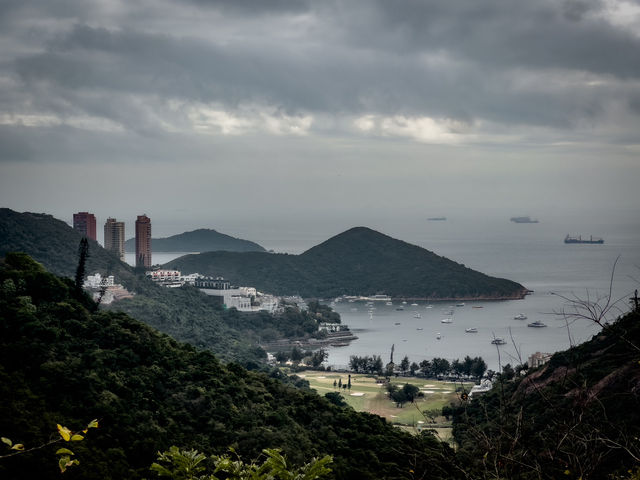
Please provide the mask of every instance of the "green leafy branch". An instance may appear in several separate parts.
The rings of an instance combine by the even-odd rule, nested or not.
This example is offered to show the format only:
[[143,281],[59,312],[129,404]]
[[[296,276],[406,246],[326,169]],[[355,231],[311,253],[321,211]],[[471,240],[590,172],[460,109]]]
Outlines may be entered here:
[[[332,471],[327,465],[332,462],[332,457],[326,456],[318,459],[314,459],[300,467],[293,467],[281,453],[279,449],[264,449],[263,454],[267,457],[261,465],[255,462],[245,463],[236,454],[235,459],[229,455],[211,456],[214,466],[213,473],[205,474],[206,467],[202,463],[208,458],[203,454],[195,450],[182,450],[173,445],[168,451],[158,453],[158,463],[153,463],[150,469],[156,472],[159,477],[168,477],[174,480],[221,480],[216,474],[223,473],[223,478],[231,480],[312,480],[321,479]],[[230,449],[231,453],[235,455],[235,451]]]
[[[6,445],[11,452],[0,456],[0,460],[6,458],[42,449],[50,445],[62,442],[75,442],[84,440],[89,429],[98,428],[99,424],[98,420],[94,419],[83,429],[75,432],[64,426],[57,424],[57,430],[58,436],[46,443],[30,448],[25,448],[24,444],[20,443],[15,443],[10,439],[6,437],[0,437],[0,441]],[[73,451],[67,448],[59,448],[55,453],[58,457],[58,463],[61,473],[64,473],[68,467],[79,464],[78,459],[71,459],[75,455]]]

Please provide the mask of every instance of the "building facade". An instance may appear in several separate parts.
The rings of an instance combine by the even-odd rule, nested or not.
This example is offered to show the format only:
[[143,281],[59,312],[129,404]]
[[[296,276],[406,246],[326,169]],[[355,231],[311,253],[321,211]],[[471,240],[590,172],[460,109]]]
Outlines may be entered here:
[[73,228],[79,232],[84,236],[95,241],[97,240],[96,231],[96,219],[94,215],[88,212],[79,212],[74,214],[73,215]]
[[125,250],[124,246],[125,238],[125,229],[124,222],[119,222],[114,218],[108,218],[104,226],[104,246],[106,250],[116,253],[119,257],[121,261],[125,261]]
[[145,215],[142,215],[137,217],[135,224],[136,267],[150,268],[152,264],[151,227],[151,223],[150,218]]

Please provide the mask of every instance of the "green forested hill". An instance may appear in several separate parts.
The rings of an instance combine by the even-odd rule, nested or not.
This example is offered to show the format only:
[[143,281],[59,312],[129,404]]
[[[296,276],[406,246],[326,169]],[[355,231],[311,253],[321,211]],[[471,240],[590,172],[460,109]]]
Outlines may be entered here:
[[[236,238],[216,231],[212,229],[200,229],[183,233],[164,238],[152,238],[152,249],[156,252],[197,252],[220,251],[235,251],[239,252],[254,251],[265,252],[264,248],[256,243],[246,240]],[[125,250],[128,252],[135,252],[135,239],[131,238],[125,242]]]
[[[637,479],[640,472],[640,334],[640,310],[636,309],[605,328],[590,341],[565,351],[554,354],[549,363],[521,377],[510,368],[505,370],[491,392],[469,403],[463,403],[455,408],[454,435],[460,446],[458,455],[472,477],[483,478],[555,479],[559,478],[604,479]],[[592,303],[583,303],[596,312],[601,308]]]
[[[211,354],[177,342],[122,313],[103,311],[91,313],[91,301],[75,292],[71,280],[54,277],[23,254],[11,254],[0,267],[0,435],[31,448],[55,438],[56,423],[78,430],[94,418],[100,419],[100,429],[90,431],[86,439],[71,446],[81,463],[65,472],[64,478],[94,480],[152,478],[148,469],[158,450],[177,445],[210,453],[224,453],[230,446],[246,458],[255,458],[264,447],[280,448],[297,463],[322,454],[332,454],[335,479],[419,478],[459,478],[459,470],[453,468],[452,451],[428,434],[414,437],[388,425],[383,419],[336,405],[310,391],[294,388],[264,374],[249,372],[236,364],[223,365]],[[0,458],[0,479],[60,479],[54,453],[59,444],[9,458]]]
[[[267,329],[271,338],[278,338],[293,333],[300,333],[301,328],[293,328],[292,324],[296,319],[299,324],[308,326],[308,320],[304,313],[299,313],[299,318],[288,318],[294,313],[288,312],[286,316],[264,318],[262,314],[248,318],[234,311],[224,311],[207,296],[194,288],[166,289],[155,284],[111,253],[105,250],[96,242],[89,240],[89,255],[86,267],[87,275],[99,272],[103,275],[114,274],[117,282],[136,294],[133,298],[119,301],[107,308],[125,312],[178,340],[186,341],[196,346],[209,349],[225,360],[232,360],[247,364],[261,361],[266,353],[255,346],[259,337],[264,336]],[[78,263],[78,248],[82,236],[64,222],[49,215],[28,212],[20,213],[4,208],[0,210],[0,258],[10,252],[25,252],[57,275],[73,277]],[[305,328],[304,333],[309,334],[309,328]]]
[[[26,212],[20,213],[7,208],[0,208],[0,258],[9,252],[20,251],[27,253],[39,262],[43,263],[49,271],[57,275],[73,277],[78,263],[78,247],[82,236],[66,223],[47,214]],[[89,240],[90,255],[87,262],[87,272],[91,274],[97,271],[105,272],[109,271],[117,277],[119,282],[123,283],[129,288],[135,288],[135,282],[132,268],[125,263],[120,261],[117,256],[105,250],[95,241]]]
[[261,290],[278,294],[299,294],[305,297],[330,297],[342,295],[362,295],[385,294],[396,297],[443,299],[448,298],[470,299],[477,298],[518,298],[525,294],[525,288],[518,283],[485,275],[419,247],[392,238],[364,227],[356,227],[336,236],[300,255],[216,252],[185,256],[168,263],[167,267],[180,269],[186,273],[193,272],[225,277],[235,284],[252,285]]

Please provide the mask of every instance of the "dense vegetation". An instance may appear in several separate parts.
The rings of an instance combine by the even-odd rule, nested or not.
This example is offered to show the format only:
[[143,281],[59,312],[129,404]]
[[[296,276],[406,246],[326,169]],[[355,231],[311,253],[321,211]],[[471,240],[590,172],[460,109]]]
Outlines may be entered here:
[[[413,437],[394,428],[377,416],[358,413],[335,404],[313,392],[288,386],[278,379],[246,370],[236,364],[223,365],[210,353],[175,341],[123,313],[95,310],[93,302],[75,288],[72,280],[53,276],[24,254],[9,254],[0,268],[0,435],[30,447],[46,443],[57,422],[76,430],[97,417],[101,426],[73,449],[81,463],[63,474],[69,478],[98,479],[136,479],[150,476],[149,468],[157,453],[174,445],[222,455],[231,446],[244,458],[255,458],[263,448],[281,448],[288,458],[298,464],[326,454],[333,455],[334,478],[456,478],[457,474],[450,460],[452,452],[428,434]],[[53,452],[45,448],[0,460],[0,478],[23,479],[60,478]]]
[[640,473],[640,330],[640,311],[636,310],[605,328],[590,341],[553,356],[549,363],[523,376],[516,374],[519,369],[505,368],[491,392],[471,402],[454,406],[454,435],[460,446],[458,456],[474,477],[519,478],[523,479],[558,478],[600,479],[607,478],[637,478]]
[[[197,252],[220,251],[233,251],[238,252],[255,251],[264,252],[265,248],[254,242],[236,238],[216,231],[212,229],[200,229],[183,233],[164,238],[152,238],[152,248],[154,252]],[[125,241],[125,250],[128,252],[135,252],[135,238]]]
[[[289,309],[281,315],[273,317],[265,313],[250,315],[240,313],[234,310],[225,311],[211,298],[194,288],[166,289],[155,284],[111,253],[103,249],[97,242],[90,240],[85,270],[86,274],[100,273],[104,275],[114,274],[117,281],[136,294],[134,298],[123,300],[107,307],[112,310],[123,311],[180,341],[185,341],[199,347],[209,349],[222,359],[237,361],[247,366],[254,365],[265,357],[264,351],[256,346],[259,339],[270,340],[295,336],[309,336],[316,329],[318,319],[296,309]],[[20,213],[5,208],[0,210],[0,257],[18,251],[27,253],[53,273],[70,278],[74,277],[78,263],[78,248],[82,236],[65,223],[46,214]]]
[[363,295],[386,294],[394,297],[442,299],[447,298],[518,298],[526,292],[523,286],[509,280],[491,277],[478,272],[419,247],[392,238],[364,227],[354,228],[332,238],[300,255],[274,254],[254,252],[247,253],[213,252],[185,256],[168,263],[167,267],[180,269],[186,273],[195,272],[224,277],[236,284],[251,285],[263,291],[278,294],[298,294],[304,297],[328,298],[343,295]]

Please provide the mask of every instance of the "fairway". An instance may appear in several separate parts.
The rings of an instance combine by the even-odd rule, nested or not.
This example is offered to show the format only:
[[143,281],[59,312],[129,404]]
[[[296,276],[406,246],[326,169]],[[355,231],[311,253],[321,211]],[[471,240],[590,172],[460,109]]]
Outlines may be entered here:
[[[377,382],[376,378],[368,375],[351,373],[351,389],[340,389],[333,384],[340,382],[344,385],[348,383],[349,373],[335,372],[321,372],[308,370],[296,374],[309,382],[311,388],[315,390],[321,395],[331,392],[339,392],[347,404],[356,410],[376,414],[387,419],[391,423],[416,431],[426,428],[438,428],[440,436],[445,439],[449,436],[446,431],[450,424],[440,414],[442,407],[459,400],[459,392],[455,392],[462,387],[468,392],[474,384],[471,383],[456,383],[413,377],[393,377],[390,382],[401,387],[407,383],[414,385],[420,389],[424,396],[417,399],[415,403],[407,403],[401,408],[388,398],[386,386]],[[437,412],[432,414],[433,418],[423,414],[424,411]]]

